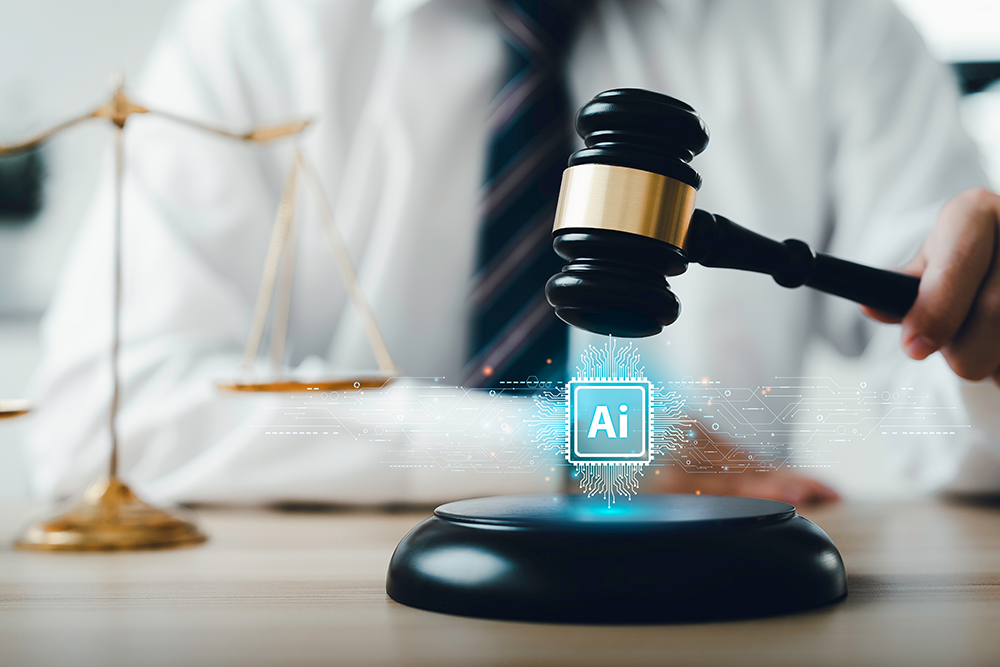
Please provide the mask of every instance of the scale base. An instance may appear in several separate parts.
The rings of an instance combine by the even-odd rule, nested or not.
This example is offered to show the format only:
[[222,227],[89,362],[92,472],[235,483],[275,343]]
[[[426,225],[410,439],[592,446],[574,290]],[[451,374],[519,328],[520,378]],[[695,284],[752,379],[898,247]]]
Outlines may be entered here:
[[621,501],[609,508],[605,500],[578,495],[499,496],[451,503],[436,508],[434,516],[415,527],[398,545],[390,562],[386,586],[388,595],[400,603],[428,610],[468,616],[534,621],[605,623],[684,622],[775,615],[821,606],[843,599],[847,592],[844,562],[832,541],[824,532],[785,503],[760,499],[685,495],[649,495]]
[[143,502],[118,478],[102,478],[88,488],[79,504],[67,512],[50,519],[30,525],[15,543],[18,549],[47,551],[100,551],[172,548],[202,543],[207,539],[194,524]]

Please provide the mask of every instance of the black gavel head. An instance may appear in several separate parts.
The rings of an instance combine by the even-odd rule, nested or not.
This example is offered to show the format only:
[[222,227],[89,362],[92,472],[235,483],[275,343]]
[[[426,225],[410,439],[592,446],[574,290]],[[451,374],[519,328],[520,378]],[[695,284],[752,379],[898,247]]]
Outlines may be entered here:
[[708,131],[693,108],[674,98],[644,90],[620,89],[600,93],[579,111],[576,127],[586,146],[571,155],[568,169],[564,172],[555,219],[553,248],[568,264],[546,283],[546,296],[560,318],[571,325],[598,333],[632,338],[653,335],[676,320],[681,305],[664,278],[685,272],[689,260],[683,249],[701,178],[688,163],[708,145]]

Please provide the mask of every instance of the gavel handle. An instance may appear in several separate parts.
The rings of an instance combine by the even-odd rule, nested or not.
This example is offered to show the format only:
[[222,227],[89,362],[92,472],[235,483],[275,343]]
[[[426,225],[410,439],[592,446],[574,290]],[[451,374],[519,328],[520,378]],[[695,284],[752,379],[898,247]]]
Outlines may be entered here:
[[729,268],[770,274],[779,285],[791,288],[803,285],[850,300],[894,316],[903,317],[911,308],[917,297],[920,278],[846,261],[821,253],[814,254],[805,242],[794,239],[779,242],[755,233],[723,217],[697,209],[693,215],[684,249],[691,261],[710,267]]

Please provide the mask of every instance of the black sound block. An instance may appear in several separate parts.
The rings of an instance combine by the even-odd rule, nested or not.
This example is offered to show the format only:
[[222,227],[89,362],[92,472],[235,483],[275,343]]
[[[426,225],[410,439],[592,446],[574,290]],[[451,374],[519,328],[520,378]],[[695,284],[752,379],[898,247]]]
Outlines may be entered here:
[[403,538],[390,560],[386,586],[388,595],[400,603],[428,610],[469,616],[553,622],[640,623],[710,620],[781,614],[829,604],[847,596],[846,577],[842,557],[828,535],[786,503],[761,499],[697,495],[646,495],[620,500],[609,507],[605,500],[578,495],[526,495],[475,499],[444,504]]

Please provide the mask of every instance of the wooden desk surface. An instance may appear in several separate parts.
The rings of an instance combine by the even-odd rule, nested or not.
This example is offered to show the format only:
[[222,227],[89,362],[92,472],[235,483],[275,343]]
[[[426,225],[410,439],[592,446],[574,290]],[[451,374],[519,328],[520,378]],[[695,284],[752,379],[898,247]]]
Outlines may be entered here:
[[[204,509],[198,516],[211,541],[204,546],[174,551],[110,554],[39,554],[0,549],[0,665],[310,665],[314,664],[525,665],[870,665],[1000,665],[1000,509],[928,503],[912,505],[850,505],[803,512],[831,534],[846,560],[851,587],[846,603],[793,616],[727,623],[629,627],[530,624],[461,618],[410,609],[388,599],[383,589],[386,566],[395,544],[425,514],[329,513],[283,513],[261,510]],[[0,538],[6,546],[30,512],[0,507]]]

